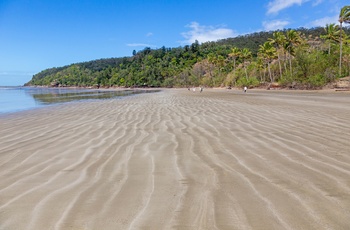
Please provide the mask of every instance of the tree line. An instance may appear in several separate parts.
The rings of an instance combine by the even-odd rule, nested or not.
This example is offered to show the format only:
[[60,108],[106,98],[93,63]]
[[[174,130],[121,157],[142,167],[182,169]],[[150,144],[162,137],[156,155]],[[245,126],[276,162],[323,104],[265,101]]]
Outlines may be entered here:
[[138,52],[134,51],[131,57],[109,58],[74,64],[62,67],[46,69],[35,75],[26,85],[72,86],[85,87],[185,87],[195,86],[216,87],[236,87],[249,86],[253,87],[265,84],[278,83],[281,87],[319,88],[341,77],[348,76],[350,72],[350,50],[349,29],[342,24],[350,23],[350,6],[344,6],[341,11],[339,17],[339,25],[330,24],[325,27],[306,29],[305,28],[262,32],[220,40],[215,42],[206,42],[201,44],[197,41],[190,45],[174,48],[162,47],[158,49],[152,49],[148,47]]

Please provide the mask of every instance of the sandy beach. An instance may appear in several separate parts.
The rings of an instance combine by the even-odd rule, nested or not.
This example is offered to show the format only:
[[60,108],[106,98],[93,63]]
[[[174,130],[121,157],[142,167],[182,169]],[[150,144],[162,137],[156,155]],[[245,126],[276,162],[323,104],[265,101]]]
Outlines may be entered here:
[[350,229],[350,92],[318,91],[282,91],[250,90],[245,94],[237,90],[225,90],[205,89],[203,93],[189,91],[185,89],[166,89],[161,92],[131,96],[121,99],[114,99],[68,103],[0,117],[0,230],[20,229],[33,230],[64,229],[105,229],[303,229]]

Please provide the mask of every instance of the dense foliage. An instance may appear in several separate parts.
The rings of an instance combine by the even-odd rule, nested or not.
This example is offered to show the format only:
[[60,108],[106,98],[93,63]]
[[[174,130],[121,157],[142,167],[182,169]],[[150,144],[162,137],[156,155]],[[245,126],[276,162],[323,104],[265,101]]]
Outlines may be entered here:
[[[333,24],[323,28],[304,29],[262,32],[220,40],[216,42],[208,42],[200,44],[198,42],[178,48],[168,48],[164,47],[157,49],[146,48],[138,52],[134,51],[132,56],[119,58],[109,58],[74,64],[62,67],[47,69],[35,75],[26,85],[77,86],[83,87],[92,86],[108,87],[112,86],[131,87],[185,87],[202,85],[207,87],[222,86],[235,86],[240,87],[244,85],[254,86],[278,82],[282,86],[311,88],[320,87],[335,79],[350,74],[350,50],[347,40],[348,29],[344,28],[340,31],[338,26]],[[339,59],[343,65],[342,70],[338,72]],[[342,41],[343,47],[338,44]],[[341,40],[338,36],[343,35]]]

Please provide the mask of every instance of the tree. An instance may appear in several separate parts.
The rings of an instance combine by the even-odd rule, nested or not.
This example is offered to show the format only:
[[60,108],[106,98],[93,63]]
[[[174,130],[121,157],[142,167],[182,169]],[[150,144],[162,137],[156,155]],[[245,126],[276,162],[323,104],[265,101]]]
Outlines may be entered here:
[[295,54],[295,47],[300,44],[301,44],[301,40],[300,35],[297,31],[293,30],[288,30],[286,34],[286,42],[285,47],[289,54],[289,58],[290,70],[291,74],[293,74],[292,67],[292,62],[291,60],[292,58]]
[[243,64],[245,72],[246,78],[247,79],[248,79],[247,68],[247,64],[252,56],[252,55],[251,51],[247,48],[244,48],[241,53],[241,56],[243,60]]
[[282,71],[281,64],[280,51],[282,51],[284,46],[286,42],[286,38],[284,34],[282,32],[278,31],[273,33],[273,39],[269,39],[269,40],[271,43],[276,45],[277,51],[278,60],[280,75],[281,78],[282,76]]
[[210,53],[207,57],[208,64],[209,76],[210,79],[215,86],[215,80],[213,80],[214,77],[212,71],[213,73],[214,67],[215,69],[215,64],[217,61],[217,59],[215,55],[213,54],[215,53]]
[[339,16],[339,20],[338,20],[340,24],[340,51],[339,68],[339,76],[341,75],[341,71],[342,65],[341,67],[342,59],[342,47],[343,41],[342,43],[343,38],[342,33],[342,24],[345,23],[350,23],[350,6],[344,6],[343,8],[342,6]]
[[240,57],[241,53],[241,50],[239,48],[235,47],[234,46],[231,50],[231,53],[229,53],[229,57],[232,57],[234,61],[234,71],[236,68],[236,60]]
[[[171,48],[162,47],[158,49],[152,49],[148,47],[142,50],[133,52],[133,57],[108,58],[73,64],[61,67],[48,69],[34,75],[32,79],[27,85],[49,85],[53,82],[69,86],[92,86],[98,83],[102,86],[135,86],[139,85],[158,86],[183,86],[203,84],[209,86],[216,86],[223,85],[225,81],[230,84],[243,85],[258,83],[257,79],[270,81],[268,74],[275,82],[281,74],[280,83],[286,85],[291,82],[306,84],[313,77],[321,76],[332,81],[338,74],[338,64],[339,56],[334,54],[324,55],[324,51],[319,49],[320,45],[319,36],[326,33],[322,27],[310,29],[300,29],[288,32],[288,41],[286,36],[287,30],[271,32],[262,32],[211,42],[199,43],[195,42],[190,46]],[[350,72],[350,42],[345,39],[350,30],[345,26],[342,31],[342,74]],[[259,48],[267,46],[266,41],[270,41],[277,52],[276,61],[270,59],[265,52],[258,52]],[[293,77],[289,70],[289,66],[294,72]],[[337,39],[330,36],[329,39]]]
[[327,24],[325,28],[324,29],[326,33],[325,35],[321,35],[320,37],[328,42],[328,55],[330,55],[331,43],[334,41],[339,41],[339,33],[340,35],[339,27],[333,23],[331,24]]
[[259,53],[261,57],[262,57],[264,61],[268,66],[269,75],[271,83],[275,82],[274,81],[274,77],[272,75],[270,65],[273,60],[277,58],[277,51],[270,42],[266,41],[263,45],[260,45],[259,49]]

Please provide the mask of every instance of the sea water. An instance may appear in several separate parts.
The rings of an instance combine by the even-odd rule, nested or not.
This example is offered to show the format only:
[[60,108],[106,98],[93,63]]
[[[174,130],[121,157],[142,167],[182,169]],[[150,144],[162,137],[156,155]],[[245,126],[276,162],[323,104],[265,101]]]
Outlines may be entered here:
[[97,99],[105,99],[124,96],[141,93],[156,92],[156,90],[128,90],[116,91],[102,90],[80,89],[54,88],[28,87],[0,87],[0,115],[3,114],[11,113],[25,110],[38,108],[44,106],[80,100]]
[[33,108],[42,106],[39,104],[41,103],[37,103],[34,98],[27,94],[25,91],[20,88],[12,87],[0,87],[0,114],[5,113],[15,112],[19,111]]

